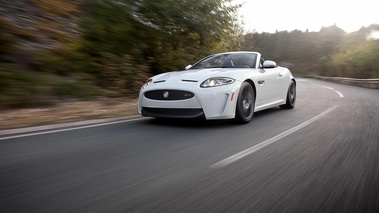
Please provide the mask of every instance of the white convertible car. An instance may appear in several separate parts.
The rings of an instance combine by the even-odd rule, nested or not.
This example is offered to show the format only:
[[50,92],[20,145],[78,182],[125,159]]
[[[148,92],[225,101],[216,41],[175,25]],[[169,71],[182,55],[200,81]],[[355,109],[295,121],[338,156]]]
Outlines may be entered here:
[[259,52],[226,52],[208,56],[193,65],[188,65],[185,71],[179,71],[160,74],[149,78],[140,91],[138,105],[138,110],[141,115],[150,117],[175,118],[204,118],[208,120],[215,119],[235,119],[241,123],[247,123],[252,119],[254,112],[277,106],[287,109],[294,109],[296,98],[296,82],[289,69],[283,67],[277,66],[274,61],[264,60]]

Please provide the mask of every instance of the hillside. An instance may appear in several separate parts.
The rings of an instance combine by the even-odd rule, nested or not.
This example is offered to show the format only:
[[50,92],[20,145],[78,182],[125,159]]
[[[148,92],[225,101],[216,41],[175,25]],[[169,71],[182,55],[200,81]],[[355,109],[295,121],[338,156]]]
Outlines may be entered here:
[[20,0],[14,1],[0,0],[1,7],[0,12],[0,45],[2,48],[0,50],[0,109],[41,106],[53,105],[64,100],[71,99],[86,99],[97,95],[98,88],[90,81],[84,80],[75,75],[70,76],[65,73],[66,70],[72,70],[67,65],[69,61],[65,57],[72,54],[66,51],[70,45],[76,42],[80,38],[78,22],[83,8],[84,0]]
[[52,49],[71,41],[79,36],[77,23],[78,19],[77,17],[80,13],[84,0],[69,0],[65,1],[59,0],[18,0],[16,1],[0,0],[1,7],[0,10],[0,23],[4,33],[10,34],[10,36],[14,39],[13,43],[17,44],[18,49],[23,50],[31,50]]

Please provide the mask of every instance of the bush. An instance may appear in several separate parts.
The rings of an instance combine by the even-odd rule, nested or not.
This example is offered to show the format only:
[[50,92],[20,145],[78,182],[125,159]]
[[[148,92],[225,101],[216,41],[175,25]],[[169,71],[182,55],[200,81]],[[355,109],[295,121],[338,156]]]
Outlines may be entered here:
[[92,64],[92,60],[86,55],[77,51],[72,50],[66,47],[62,47],[51,51],[46,52],[38,54],[38,58],[40,58],[39,63],[41,71],[48,73],[56,74],[60,76],[65,76],[78,75],[82,73],[86,73],[96,68]]
[[26,107],[44,106],[53,104],[52,98],[49,94],[49,90],[41,81],[40,76],[33,73],[26,72],[19,69],[16,65],[10,64],[0,64],[0,109]]
[[57,99],[72,99],[87,100],[102,95],[102,91],[97,87],[88,82],[73,77],[69,78],[64,78],[49,74],[37,72],[33,72],[21,70],[14,64],[6,64],[0,64],[0,109],[27,107],[38,107],[52,105],[56,103]]
[[73,81],[59,81],[61,82],[57,82],[52,85],[52,90],[53,94],[55,97],[66,98],[75,98],[83,100],[89,99],[97,96],[100,94],[100,90],[96,87],[87,82]]
[[106,89],[118,92],[120,96],[126,95],[127,96],[137,96],[139,90],[144,83],[148,79],[149,66],[148,64],[142,65],[135,65],[137,64],[131,56],[125,55],[119,56],[111,54],[104,54],[104,56],[101,60],[100,69],[101,70],[97,77],[101,86]]

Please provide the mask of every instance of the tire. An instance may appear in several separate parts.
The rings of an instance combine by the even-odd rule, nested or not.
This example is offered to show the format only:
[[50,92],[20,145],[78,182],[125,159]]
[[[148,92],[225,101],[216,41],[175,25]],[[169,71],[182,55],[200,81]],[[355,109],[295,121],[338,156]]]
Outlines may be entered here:
[[284,109],[293,109],[295,107],[296,99],[296,85],[294,81],[291,81],[291,83],[289,87],[287,92],[286,103],[284,105],[280,105],[281,108]]
[[244,82],[241,86],[237,101],[236,112],[235,119],[238,123],[245,124],[249,122],[252,118],[254,113],[255,107],[255,95],[254,91],[252,87],[248,82]]

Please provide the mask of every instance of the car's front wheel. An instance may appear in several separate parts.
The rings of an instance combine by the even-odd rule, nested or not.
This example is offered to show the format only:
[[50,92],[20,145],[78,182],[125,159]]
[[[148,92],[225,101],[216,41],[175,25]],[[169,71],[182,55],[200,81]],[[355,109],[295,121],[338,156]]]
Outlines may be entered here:
[[288,89],[287,94],[286,100],[286,104],[279,106],[283,109],[293,109],[295,105],[296,101],[296,85],[294,81],[291,81],[291,83]]
[[249,122],[252,118],[254,113],[255,105],[255,96],[254,91],[252,87],[248,82],[244,82],[241,86],[239,94],[237,101],[236,111],[235,120],[239,122],[244,124]]

